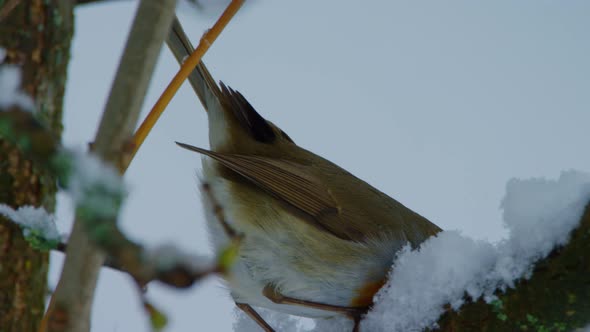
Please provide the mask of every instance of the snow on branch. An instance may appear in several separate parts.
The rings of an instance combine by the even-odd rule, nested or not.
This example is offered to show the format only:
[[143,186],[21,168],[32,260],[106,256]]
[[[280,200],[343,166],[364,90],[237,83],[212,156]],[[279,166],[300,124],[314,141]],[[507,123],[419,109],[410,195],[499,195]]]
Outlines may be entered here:
[[[498,243],[474,240],[456,231],[445,231],[426,241],[415,251],[406,246],[398,253],[387,283],[376,296],[374,306],[361,323],[361,331],[381,332],[437,330],[446,331],[568,331],[588,325],[590,321],[590,222],[590,174],[573,171],[562,172],[558,180],[535,179],[508,181],[506,194],[502,202],[504,224],[510,235]],[[352,321],[346,318],[317,319],[315,327],[304,326],[301,320],[279,313],[256,308],[266,321],[280,330],[326,332],[352,330]],[[256,331],[260,329],[240,311],[233,329],[237,331]]]
[[[147,248],[128,239],[118,228],[116,222],[119,210],[127,194],[126,186],[117,171],[94,154],[62,147],[46,128],[26,106],[19,97],[18,86],[19,68],[10,68],[9,72],[1,71],[0,86],[2,100],[0,106],[0,136],[18,146],[26,157],[34,161],[37,167],[52,175],[57,180],[60,190],[65,190],[75,201],[77,221],[84,225],[86,237],[107,254],[105,265],[129,274],[142,287],[152,281],[159,281],[175,288],[186,288],[208,275],[223,271],[233,260],[235,249],[231,245],[226,254],[216,259],[211,259],[185,253],[169,245],[165,245]],[[55,249],[65,252],[69,244],[62,242],[62,238],[55,227],[54,217],[41,208],[26,206],[15,209],[6,205],[0,205],[0,214],[21,226],[26,237],[33,246],[44,249]]]
[[[363,329],[370,331],[418,331],[428,328],[436,328],[440,316],[448,310],[458,311],[465,302],[477,301],[482,297],[496,313],[496,319],[507,319],[508,315],[502,311],[501,292],[518,286],[519,280],[531,278],[535,262],[545,258],[556,248],[566,245],[571,233],[579,224],[585,208],[590,201],[590,174],[572,171],[562,173],[557,181],[538,179],[509,181],[506,195],[502,202],[504,224],[509,232],[508,238],[496,244],[473,240],[455,231],[445,231],[423,243],[415,252],[406,246],[398,255],[387,284],[376,296],[376,304],[363,322]],[[529,319],[539,322],[540,318],[530,315]]]
[[[57,178],[61,189],[66,191],[74,200],[79,221],[85,224],[87,236],[103,250],[107,253],[107,262],[109,266],[130,274],[142,286],[154,279],[174,287],[184,288],[189,286],[204,276],[220,270],[217,263],[191,256],[174,249],[170,246],[164,246],[157,249],[146,249],[141,245],[131,241],[119,230],[116,224],[119,209],[125,198],[127,191],[122,179],[115,169],[101,160],[93,154],[52,145],[51,149],[42,148],[42,153],[37,153],[36,148],[43,146],[39,144],[28,144],[27,156],[43,156],[41,165]],[[10,207],[0,205],[0,213],[22,226],[24,233],[34,237],[35,243],[43,244],[45,248],[54,249],[61,242],[52,217],[43,210],[30,207],[22,207],[15,211]],[[39,124],[31,113],[15,110],[0,113],[0,120],[14,125],[8,129],[13,134],[7,138],[21,143],[26,136],[43,137],[45,130],[43,126]],[[60,249],[65,250],[66,245],[62,244]],[[45,151],[54,152],[48,155]]]
[[50,214],[43,208],[38,208],[31,206],[22,206],[15,210],[9,206],[4,204],[0,204],[0,214],[21,227],[24,236],[31,246],[40,250],[48,250],[56,248],[62,239],[62,237],[59,233],[56,226],[54,216]]

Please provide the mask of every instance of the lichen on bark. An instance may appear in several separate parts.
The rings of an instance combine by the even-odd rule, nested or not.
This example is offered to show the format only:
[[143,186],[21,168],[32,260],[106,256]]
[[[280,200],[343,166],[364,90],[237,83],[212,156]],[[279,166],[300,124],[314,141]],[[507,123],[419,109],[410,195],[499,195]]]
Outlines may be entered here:
[[[0,23],[0,47],[6,50],[5,63],[15,64],[22,68],[22,89],[34,99],[38,116],[57,138],[62,134],[62,108],[71,38],[73,33],[73,2],[66,0],[30,0],[20,2]],[[0,330],[4,332],[13,331],[35,331],[43,315],[47,285],[48,255],[31,248],[22,236],[21,229],[0,217]],[[24,205],[43,206],[50,211],[54,211],[55,201],[55,180],[35,167],[34,163],[26,159],[16,147],[0,137],[0,202],[15,207]]]

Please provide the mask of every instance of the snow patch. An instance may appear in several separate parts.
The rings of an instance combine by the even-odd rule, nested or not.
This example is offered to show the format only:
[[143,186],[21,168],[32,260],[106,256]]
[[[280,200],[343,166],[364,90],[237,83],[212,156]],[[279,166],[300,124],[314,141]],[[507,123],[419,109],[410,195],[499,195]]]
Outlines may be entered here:
[[[444,306],[449,303],[454,310],[464,304],[465,294],[472,299],[484,298],[488,303],[495,299],[494,292],[514,286],[516,280],[530,277],[535,262],[545,257],[555,248],[566,244],[572,231],[578,224],[586,206],[590,201],[590,174],[576,171],[565,171],[556,181],[539,178],[527,180],[511,179],[506,186],[506,194],[501,204],[504,224],[509,234],[507,238],[497,243],[471,239],[454,230],[442,232],[426,241],[416,251],[407,246],[398,253],[389,276],[389,281],[376,295],[374,307],[361,323],[361,331],[381,332],[410,331],[421,331],[426,328],[435,327],[438,319],[445,311]],[[302,319],[263,309],[255,308],[272,327],[281,331],[316,331],[329,332],[351,331],[352,321],[346,318],[318,319],[315,327],[301,324]],[[260,327],[244,314],[239,311],[234,326],[234,331],[260,331]]]
[[443,305],[448,303],[456,310],[463,304],[464,293],[475,300],[482,296],[489,302],[495,298],[493,294],[497,289],[503,290],[514,285],[515,280],[530,277],[535,262],[545,257],[555,248],[567,243],[570,233],[577,225],[590,199],[590,174],[573,171],[562,172],[558,180],[537,179],[527,180],[510,180],[507,185],[507,193],[502,202],[504,224],[509,231],[509,238],[495,244],[472,240],[456,231],[446,231],[424,242],[418,250],[412,251],[406,247],[399,253],[389,277],[390,282],[376,295],[374,308],[366,317],[361,326],[365,331],[420,331],[425,328],[434,327],[440,315],[444,312]]
[[[0,66],[0,110],[7,109],[13,106],[17,106],[23,110],[28,110],[30,111],[34,109],[34,104],[31,98],[20,90],[21,80],[21,71],[18,66],[5,64]],[[0,49],[0,62],[2,62],[6,54],[4,49]]]
[[48,241],[61,241],[62,237],[57,229],[54,216],[41,207],[26,206],[22,206],[15,210],[11,207],[5,204],[0,204],[0,214],[22,227],[24,237],[29,237],[34,234]]
[[70,150],[67,156],[71,158],[72,167],[71,172],[67,180],[67,190],[74,201],[77,207],[82,207],[92,212],[94,216],[107,218],[116,217],[123,196],[127,193],[121,177],[113,167],[105,163],[95,155],[91,153],[84,152],[80,150]]

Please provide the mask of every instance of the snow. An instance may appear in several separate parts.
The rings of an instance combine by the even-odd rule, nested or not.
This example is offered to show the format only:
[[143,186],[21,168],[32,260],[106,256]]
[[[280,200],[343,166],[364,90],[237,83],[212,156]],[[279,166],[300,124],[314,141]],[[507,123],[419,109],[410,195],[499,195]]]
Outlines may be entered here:
[[506,250],[502,256],[515,258],[512,262],[504,260],[502,264],[505,272],[510,274],[506,279],[514,279],[529,272],[533,262],[546,256],[556,247],[567,243],[570,232],[577,226],[584,209],[590,198],[590,174],[573,171],[565,171],[556,182],[538,178],[525,181],[513,179],[507,183],[507,193],[502,202],[504,223],[510,234],[506,245],[500,249]]
[[[21,72],[19,66],[4,64],[0,66],[0,110],[9,108],[13,106],[17,106],[23,110],[34,110],[34,105],[32,99],[27,95],[20,91],[21,77]],[[6,54],[5,50],[0,48],[0,64],[4,59]]]
[[494,290],[512,287],[517,279],[529,277],[535,262],[545,257],[556,247],[566,244],[570,233],[577,225],[590,198],[590,174],[573,171],[562,172],[558,180],[537,179],[525,180],[511,179],[507,185],[507,192],[502,202],[504,226],[510,231],[508,238],[496,244],[473,240],[455,231],[445,231],[423,243],[418,250],[412,251],[406,247],[398,255],[389,278],[390,282],[376,295],[376,305],[363,321],[362,328],[368,331],[419,331],[425,328],[434,327],[439,316],[444,312],[443,305],[449,303],[456,310],[463,304],[464,293],[475,299],[482,296],[489,301],[494,300]]
[[[361,325],[361,330],[374,332],[419,331],[429,327],[435,327],[439,317],[444,311],[443,305],[450,304],[456,311],[464,302],[465,294],[474,299],[482,297],[489,302],[495,299],[494,291],[511,287],[517,279],[529,277],[535,262],[545,257],[556,247],[566,244],[570,233],[577,225],[590,198],[590,174],[576,171],[565,171],[556,181],[539,178],[524,180],[513,179],[508,182],[502,204],[504,225],[509,233],[509,237],[497,243],[471,239],[454,230],[446,231],[426,241],[416,251],[407,246],[398,253],[387,283],[376,296],[374,308],[366,316]],[[267,310],[256,308],[270,325],[281,331],[350,331],[352,326],[350,319],[316,320],[315,328],[302,326],[300,319]],[[243,313],[238,312],[234,327],[234,331],[259,331],[259,327]]]
[[11,207],[4,204],[0,204],[0,214],[12,221],[21,227],[23,231],[23,235],[27,238],[32,236],[39,237],[49,242],[58,242],[62,240],[62,237],[58,231],[55,223],[55,219],[53,215],[48,213],[45,209],[41,207],[37,208],[32,206],[22,206],[15,210]]
[[71,172],[68,177],[67,190],[78,208],[83,207],[87,211],[91,211],[95,217],[112,218],[117,216],[120,204],[126,192],[122,179],[113,167],[105,163],[95,155],[91,153],[84,152],[80,150],[68,150],[67,157],[71,158],[72,166]]
[[363,327],[371,331],[408,331],[419,330],[432,325],[443,311],[443,306],[448,303],[455,309],[459,308],[463,303],[463,295],[467,292],[470,296],[479,297],[482,293],[475,281],[484,279],[486,274],[495,261],[494,247],[488,243],[473,240],[463,236],[458,231],[445,231],[438,236],[428,240],[416,251],[411,251],[409,247],[405,247],[398,255],[390,277],[391,282],[378,293],[374,309],[367,315],[367,319],[363,323]]

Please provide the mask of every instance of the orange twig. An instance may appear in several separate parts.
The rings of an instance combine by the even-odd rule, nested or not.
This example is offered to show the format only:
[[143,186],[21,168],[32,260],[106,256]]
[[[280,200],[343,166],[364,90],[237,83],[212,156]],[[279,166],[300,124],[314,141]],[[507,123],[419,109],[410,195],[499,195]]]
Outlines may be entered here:
[[160,97],[133,137],[133,152],[131,158],[126,166],[129,164],[143,143],[145,139],[167,106],[182,84],[198,64],[211,45],[220,34],[242,5],[245,0],[233,0],[228,6],[212,28],[203,35],[198,46],[195,50],[186,60]]

